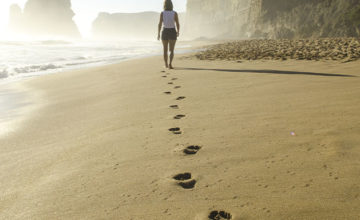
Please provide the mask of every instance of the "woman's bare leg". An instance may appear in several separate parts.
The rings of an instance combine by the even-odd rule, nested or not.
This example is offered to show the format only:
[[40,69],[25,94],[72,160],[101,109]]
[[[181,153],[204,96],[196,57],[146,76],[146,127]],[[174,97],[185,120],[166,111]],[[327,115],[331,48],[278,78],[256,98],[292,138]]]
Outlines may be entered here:
[[169,41],[167,40],[162,40],[164,52],[163,50],[163,53],[165,65],[166,68],[168,68],[168,47]]
[[174,56],[174,50],[176,42],[176,40],[170,40],[169,43],[170,58],[170,62],[169,67],[171,69],[173,69],[172,63]]

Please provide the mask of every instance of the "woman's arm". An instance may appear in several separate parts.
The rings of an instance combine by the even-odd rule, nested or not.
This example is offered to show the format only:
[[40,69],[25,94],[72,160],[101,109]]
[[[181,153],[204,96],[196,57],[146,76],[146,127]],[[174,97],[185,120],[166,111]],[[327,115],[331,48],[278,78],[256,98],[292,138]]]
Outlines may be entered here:
[[157,39],[160,40],[160,32],[162,27],[163,19],[163,13],[161,13],[160,16],[160,18],[158,26],[158,35]]
[[177,36],[179,36],[180,32],[180,24],[179,20],[178,15],[179,14],[175,13],[175,21],[177,29]]

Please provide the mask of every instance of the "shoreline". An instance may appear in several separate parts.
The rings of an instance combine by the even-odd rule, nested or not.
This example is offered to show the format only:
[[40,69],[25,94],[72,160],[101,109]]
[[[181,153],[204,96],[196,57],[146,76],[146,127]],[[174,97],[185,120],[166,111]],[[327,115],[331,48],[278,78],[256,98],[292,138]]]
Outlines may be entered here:
[[[161,57],[151,57],[102,66],[33,78],[19,83],[42,94],[40,104],[44,106],[33,113],[13,135],[0,139],[0,157],[2,161],[0,168],[1,187],[4,192],[0,201],[0,218],[73,219],[205,219],[214,211],[227,211],[235,219],[247,218],[252,219],[357,218],[359,214],[356,208],[360,205],[358,193],[359,172],[357,144],[359,140],[360,105],[357,101],[360,94],[359,85],[359,61],[347,63],[302,61],[257,61],[249,62],[203,61],[187,59],[184,55],[175,59],[176,70],[163,70]],[[173,176],[188,172],[192,175],[190,179],[197,181],[193,187],[185,190]],[[182,150],[192,145],[201,147],[194,155],[185,155]],[[178,127],[182,133],[170,132],[169,129]],[[179,105],[174,110],[171,105]]]
[[[0,137],[6,135],[16,132],[16,127],[19,127],[22,121],[23,121],[36,109],[40,108],[40,104],[30,103],[31,102],[35,102],[39,100],[39,98],[34,96],[29,98],[26,93],[29,93],[28,89],[23,86],[24,82],[31,80],[35,78],[42,77],[49,75],[58,74],[77,71],[91,71],[91,69],[101,67],[105,67],[133,60],[139,60],[154,57],[158,57],[158,54],[148,54],[146,55],[141,55],[120,60],[108,63],[101,63],[80,65],[72,68],[46,71],[23,74],[20,74],[14,77],[2,79],[0,77],[0,85],[2,85],[0,92],[0,104],[2,103],[9,102],[12,98],[12,94],[16,94],[16,98],[19,103],[11,103],[6,107],[0,108],[0,115],[2,115],[2,119],[0,116],[0,121],[1,125],[0,130]],[[205,44],[202,42],[197,42],[188,41],[184,42],[180,42],[180,44],[189,44],[193,46],[178,48],[178,55],[189,53],[190,50],[192,54],[199,46]],[[28,100],[27,104],[22,104],[19,102]],[[3,91],[8,90],[8,93]]]
[[[137,56],[109,63],[101,63],[86,65],[81,65],[76,67],[63,70],[59,70],[53,71],[53,70],[36,73],[27,73],[31,76],[26,75],[25,77],[18,76],[10,78],[0,79],[0,85],[2,85],[2,91],[0,89],[0,93],[3,97],[4,102],[11,98],[11,93],[1,92],[7,89],[12,91],[12,93],[16,93],[19,100],[27,100],[30,102],[35,102],[39,100],[40,95],[31,97],[26,96],[26,92],[29,90],[23,86],[24,82],[31,80],[35,78],[42,77],[49,75],[58,74],[77,71],[91,71],[91,69],[101,67],[105,67],[133,60],[139,60],[149,58],[159,57],[161,55],[155,54],[147,54],[149,55]],[[16,131],[16,127],[19,127],[22,121],[23,121],[36,109],[40,108],[40,104],[31,103],[27,103],[26,106],[21,104],[21,108],[16,104],[11,105],[6,108],[0,109],[0,115],[8,114],[11,110],[14,113],[18,115],[6,116],[6,124],[5,121],[5,116],[3,116],[3,120],[0,119],[2,125],[0,128],[0,136],[7,135]],[[187,54],[192,54],[198,50],[205,45],[210,45],[217,41],[210,43],[206,41],[180,41],[179,44],[183,46],[177,50],[177,54],[182,57]],[[187,45],[191,45],[188,48]],[[0,102],[2,101],[0,98]]]
[[[4,84],[11,83],[29,78],[37,77],[50,74],[54,74],[76,70],[78,70],[95,67],[110,65],[130,60],[148,58],[146,57],[160,56],[162,52],[162,46],[160,42],[146,42],[149,44],[154,44],[151,46],[155,47],[155,45],[159,46],[159,50],[150,52],[148,51],[143,54],[137,54],[127,55],[123,54],[123,57],[115,59],[110,56],[103,60],[99,61],[94,61],[89,58],[88,62],[80,63],[75,63],[80,61],[77,59],[71,61],[74,63],[57,64],[56,61],[51,61],[34,65],[29,64],[28,66],[18,69],[35,68],[40,68],[44,67],[46,69],[39,71],[19,73],[9,76],[6,68],[4,73],[0,71],[0,85]],[[200,42],[192,41],[179,41],[176,49],[176,53],[180,55],[188,53],[194,53],[202,45],[207,45],[210,43],[201,41]],[[120,44],[123,42],[113,42],[114,45]],[[77,45],[75,41],[74,43],[75,50]],[[5,77],[1,76],[1,74],[5,74]],[[138,43],[144,43],[143,41]],[[118,55],[122,55],[120,52]],[[114,57],[117,54],[113,54]],[[83,57],[85,60],[87,58]]]

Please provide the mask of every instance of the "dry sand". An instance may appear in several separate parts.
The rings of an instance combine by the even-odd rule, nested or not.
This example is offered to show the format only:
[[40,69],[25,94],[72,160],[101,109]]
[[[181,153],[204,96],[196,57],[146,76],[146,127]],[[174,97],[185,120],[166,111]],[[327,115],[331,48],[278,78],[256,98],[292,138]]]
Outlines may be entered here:
[[[208,215],[215,219],[221,219],[220,215],[234,219],[360,219],[360,213],[360,134],[360,62],[341,63],[337,62],[289,61],[255,61],[242,63],[219,61],[212,62],[183,59],[176,62],[177,70],[161,72],[162,58],[155,57],[124,62],[119,64],[39,77],[20,83],[43,96],[34,102],[39,106],[16,132],[0,139],[0,219],[155,219],[208,219]],[[192,154],[185,155],[183,149],[192,145],[187,152]],[[178,109],[169,106],[178,104]],[[172,178],[179,173],[178,180]]]

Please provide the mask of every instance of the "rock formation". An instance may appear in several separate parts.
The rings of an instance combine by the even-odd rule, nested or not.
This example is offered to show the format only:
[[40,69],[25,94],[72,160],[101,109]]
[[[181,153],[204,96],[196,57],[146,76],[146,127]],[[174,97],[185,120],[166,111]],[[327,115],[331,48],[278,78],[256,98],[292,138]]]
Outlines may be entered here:
[[187,26],[186,35],[193,38],[201,37],[215,38],[213,37],[226,38],[256,37],[269,38],[297,38],[320,37],[356,37],[360,36],[360,1],[358,0],[286,0],[209,0],[205,1],[199,0],[188,0],[187,7]]
[[72,19],[75,14],[71,9],[71,4],[70,0],[28,0],[25,5],[23,12],[22,13],[20,7],[16,5],[12,5],[10,9],[10,17],[9,26],[12,31],[22,35],[37,37],[42,38],[52,37],[71,38],[80,38],[80,34],[78,30],[76,25]]
[[255,35],[268,38],[289,38],[334,37],[358,37],[360,28],[360,0],[319,0],[315,1],[311,0],[262,0],[262,5],[261,14],[255,29],[253,29]]
[[229,38],[240,37],[239,33],[245,34],[246,30],[244,25],[248,23],[249,15],[250,0],[205,0],[207,1],[199,0],[188,0],[187,5],[185,35],[190,38],[204,37],[209,38],[214,38],[218,37],[223,38]]
[[[157,27],[159,20],[160,14],[156,12],[127,13],[115,13],[113,14],[101,12],[98,16],[93,23],[92,28],[93,37],[96,39],[109,40],[119,40],[123,39],[140,40],[152,40],[156,39],[157,35]],[[179,12],[179,18],[181,22],[183,15]]]

